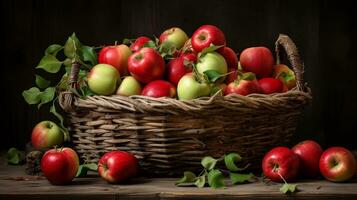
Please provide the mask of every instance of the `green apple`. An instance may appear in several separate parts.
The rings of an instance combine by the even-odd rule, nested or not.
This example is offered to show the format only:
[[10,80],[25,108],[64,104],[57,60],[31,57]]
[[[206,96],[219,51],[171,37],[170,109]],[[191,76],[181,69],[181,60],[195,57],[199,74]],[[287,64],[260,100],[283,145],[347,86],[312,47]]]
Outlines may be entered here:
[[91,90],[95,93],[101,95],[110,95],[116,92],[117,87],[120,82],[120,76],[118,70],[114,67],[108,64],[98,64],[92,68],[88,76],[88,85]]
[[198,81],[193,73],[188,73],[182,77],[178,83],[177,90],[178,99],[181,100],[189,100],[194,99],[199,97],[208,96],[210,95],[211,88],[209,84],[202,82],[201,83]]
[[173,27],[164,31],[160,36],[159,39],[160,43],[166,42],[168,41],[172,43],[176,48],[177,49],[181,49],[184,45],[188,38],[187,34],[181,29],[177,27]]
[[57,145],[61,145],[63,143],[64,139],[64,135],[58,125],[51,121],[42,121],[35,126],[32,131],[31,142],[34,148],[37,149],[49,148]]
[[134,77],[130,76],[126,76],[122,81],[116,93],[116,94],[124,96],[139,95],[141,94],[141,91],[142,89],[140,84]]
[[[196,66],[199,73],[203,74],[206,71],[210,70],[214,70],[218,72],[219,74],[223,75],[227,74],[228,68],[227,69],[227,64],[223,56],[216,52],[210,52],[199,58],[199,59]],[[225,76],[221,77],[224,78],[224,77]]]

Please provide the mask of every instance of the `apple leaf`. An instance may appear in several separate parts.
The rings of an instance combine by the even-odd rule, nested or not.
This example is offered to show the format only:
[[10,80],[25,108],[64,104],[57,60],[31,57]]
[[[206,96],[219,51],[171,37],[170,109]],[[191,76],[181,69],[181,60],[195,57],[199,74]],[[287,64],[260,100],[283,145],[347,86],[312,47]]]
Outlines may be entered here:
[[46,56],[47,55],[51,55],[56,56],[59,51],[63,49],[63,47],[61,45],[57,44],[53,44],[48,47],[47,48],[45,51]]
[[193,172],[189,171],[185,171],[184,174],[184,176],[175,184],[178,185],[182,183],[191,183],[195,181],[196,177],[196,176]]
[[147,42],[142,46],[144,47],[153,48],[157,48],[157,46],[154,41],[151,40]]
[[222,77],[222,75],[218,72],[215,70],[206,70],[208,71],[204,71],[204,76],[205,74],[209,83],[213,83],[217,81],[218,79]]
[[56,110],[54,102],[53,102],[52,106],[50,108],[50,113],[51,113],[55,116],[60,120],[60,123],[61,127],[64,127],[64,122],[63,124],[64,120],[61,114],[59,114]]
[[7,160],[8,164],[17,165],[23,163],[25,159],[25,153],[22,151],[17,150],[19,149],[12,147],[14,148],[10,148],[7,153]]
[[204,157],[201,161],[201,165],[207,170],[212,170],[215,166],[217,162],[217,160],[210,156],[208,156]]
[[240,155],[236,153],[231,153],[229,154],[224,156],[224,161],[227,168],[228,169],[231,171],[238,171],[242,169],[238,167],[237,166],[235,163],[241,161],[242,159]]
[[134,42],[135,42],[136,39],[132,39],[124,38],[122,42],[122,44],[129,45],[130,45]]
[[97,171],[98,167],[98,165],[94,163],[87,163],[89,164],[84,164],[80,165],[77,172],[76,177],[83,177],[87,175],[88,171]]
[[254,174],[251,173],[247,174],[231,173],[229,174],[232,184],[243,183],[248,181],[255,176],[254,175]]
[[74,32],[67,40],[64,46],[64,54],[69,58],[75,58],[77,54],[77,50],[80,49],[82,45],[76,36],[76,35]]
[[41,102],[42,103],[38,104],[38,109],[44,104],[45,104],[53,100],[55,95],[56,88],[54,87],[48,87],[50,88],[46,88],[42,93],[41,91]]
[[93,66],[97,64],[97,59],[96,52],[95,52],[93,47],[87,46],[82,46],[81,45],[80,50],[83,56],[83,60],[86,61],[87,61]]
[[240,79],[245,80],[252,80],[256,79],[256,77],[254,73],[250,72],[245,72],[247,73],[243,73],[240,78]]
[[208,182],[209,186],[213,187],[214,188],[221,188],[225,187],[224,181],[224,177],[222,172],[220,170],[216,169],[212,170],[208,173]]
[[41,99],[41,92],[37,87],[33,87],[29,89],[22,92],[22,95],[27,103],[30,104],[30,105],[39,103]]
[[59,71],[62,64],[62,62],[57,59],[54,55],[46,54],[41,60],[36,68],[45,70],[46,72],[53,73],[57,73]]
[[203,188],[205,186],[206,180],[206,174],[199,176],[196,180],[194,184],[198,187],[201,188]]
[[199,53],[198,57],[202,57],[206,55],[207,53],[212,52],[222,47],[223,47],[223,45],[217,46],[216,46],[212,44],[210,46],[205,48]]
[[284,183],[283,186],[280,187],[280,191],[285,194],[292,193],[296,192],[298,189],[297,190],[297,186],[296,184],[292,184]]
[[35,75],[36,79],[36,81],[35,81],[37,86],[42,89],[49,87],[49,86],[51,82],[45,79],[41,76],[39,75]]

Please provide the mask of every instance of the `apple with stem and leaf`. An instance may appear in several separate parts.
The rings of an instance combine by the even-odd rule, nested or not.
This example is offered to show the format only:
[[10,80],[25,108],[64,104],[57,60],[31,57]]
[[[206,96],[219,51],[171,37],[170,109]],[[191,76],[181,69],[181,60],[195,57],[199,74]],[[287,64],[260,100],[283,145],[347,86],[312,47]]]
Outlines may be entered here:
[[284,84],[288,89],[289,90],[295,87],[296,85],[296,80],[295,73],[287,66],[283,64],[278,64],[280,65],[275,65],[273,71],[273,77],[277,79],[278,79],[284,83]]
[[212,51],[211,52],[205,53],[200,55],[197,62],[196,66],[198,73],[204,74],[207,71],[212,70],[217,72],[222,76],[220,80],[222,81],[224,80],[228,70],[226,61],[225,60],[223,56],[216,52]]
[[191,72],[191,73],[186,74],[182,77],[178,83],[177,87],[177,91],[178,99],[181,100],[188,100],[195,99],[200,97],[209,96],[211,91],[211,86],[207,82],[203,81],[203,79],[197,77],[196,73],[195,72]]
[[[200,52],[204,49],[213,45],[222,47],[226,45],[226,41],[225,36],[222,30],[221,31],[218,27],[211,25],[204,25],[200,27],[193,33],[193,34],[191,38],[191,42],[193,50],[198,53],[199,52]],[[219,48],[218,51],[220,50]]]
[[232,82],[229,83],[226,88],[224,94],[227,95],[235,93],[235,94],[239,94],[245,96],[249,94],[256,93],[260,93],[261,91],[259,84],[254,74],[250,72],[248,72],[246,73],[240,74],[237,79]]
[[130,46],[131,51],[134,52],[135,52],[141,49],[147,42],[151,41],[151,39],[145,36],[141,36],[136,39],[135,40]]

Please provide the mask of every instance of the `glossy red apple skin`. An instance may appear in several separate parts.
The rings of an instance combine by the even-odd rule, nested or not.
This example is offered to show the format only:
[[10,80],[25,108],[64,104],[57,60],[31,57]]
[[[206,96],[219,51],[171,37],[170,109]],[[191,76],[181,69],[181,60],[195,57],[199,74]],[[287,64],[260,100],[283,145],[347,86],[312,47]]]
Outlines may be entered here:
[[132,53],[128,46],[121,44],[122,45],[109,46],[102,48],[98,56],[98,61],[99,63],[108,64],[116,68],[119,72],[121,76],[127,75],[128,63],[128,59],[129,57]]
[[279,172],[282,177],[287,181],[290,181],[296,178],[298,174],[299,166],[299,159],[298,157],[293,151],[286,147],[276,147],[269,151],[264,157],[262,163],[262,167],[264,175],[272,180],[272,181],[277,182],[284,182],[281,178],[278,173]]
[[134,43],[131,44],[130,48],[132,52],[135,52],[141,49],[145,44],[151,40],[151,39],[145,36],[141,36],[137,38]]
[[223,47],[222,51],[220,52],[221,54],[225,59],[227,63],[227,66],[230,67],[234,68],[238,68],[238,59],[237,54],[233,51],[234,50],[228,47]]
[[192,66],[188,65],[185,65],[184,59],[183,57],[179,57],[172,60],[168,63],[166,73],[167,71],[167,77],[168,81],[169,81],[176,86],[181,78],[186,74],[190,72],[192,72]]
[[200,27],[199,27],[193,34],[191,38],[191,42],[193,50],[196,52],[200,52],[205,48],[209,47],[212,44],[216,46],[224,46],[226,45],[226,41],[225,36],[222,30],[221,31],[218,27],[211,25],[204,25]]
[[243,70],[247,72],[252,72],[256,75],[258,79],[271,76],[273,70],[274,62],[274,58],[271,52],[268,48],[264,47],[252,47],[245,49],[241,52],[239,60]]
[[343,182],[348,180],[352,178],[356,172],[357,166],[356,158],[354,156],[349,150],[343,147],[331,147],[324,151],[320,158],[319,165],[320,171],[323,176],[328,180],[334,182]]
[[258,81],[261,89],[262,93],[266,94],[279,93],[283,92],[284,86],[282,82],[278,79],[267,77],[269,78],[263,78]]
[[137,80],[143,83],[148,83],[154,80],[162,79],[164,74],[165,67],[165,63],[163,59],[159,53],[155,50],[151,48],[147,48],[145,47],[136,52],[129,57],[128,64],[128,68],[131,75]]
[[79,166],[79,159],[76,153],[73,149],[67,147],[59,149],[51,149],[47,151],[44,155],[41,160],[41,169],[45,176],[51,184],[58,185],[62,185],[69,184],[75,176],[78,170]]
[[185,60],[192,62],[195,62],[193,63],[197,62],[197,55],[194,53],[183,53],[179,55],[181,56],[179,57],[181,57]]
[[172,98],[176,96],[176,90],[175,86],[170,83],[170,82],[162,80],[156,80],[149,83],[143,88],[142,93],[143,96],[156,97],[156,98],[161,97],[170,97]]
[[137,174],[139,170],[139,166],[138,161],[134,155],[130,153],[122,151],[113,151],[105,154],[100,158],[98,166],[98,172],[101,177],[105,180],[110,183],[118,183],[126,181],[131,178],[137,175]]
[[306,178],[314,178],[318,176],[320,174],[319,165],[320,158],[323,152],[323,150],[320,145],[316,142],[311,140],[305,140],[295,145],[292,149],[293,152],[299,157],[300,161],[299,174]]
[[261,91],[258,81],[256,79],[254,74],[249,72],[242,74],[239,78],[239,80],[236,80],[228,84],[225,90],[224,94],[226,95],[233,94],[231,93],[239,94],[245,96],[249,94],[256,93],[260,93]]

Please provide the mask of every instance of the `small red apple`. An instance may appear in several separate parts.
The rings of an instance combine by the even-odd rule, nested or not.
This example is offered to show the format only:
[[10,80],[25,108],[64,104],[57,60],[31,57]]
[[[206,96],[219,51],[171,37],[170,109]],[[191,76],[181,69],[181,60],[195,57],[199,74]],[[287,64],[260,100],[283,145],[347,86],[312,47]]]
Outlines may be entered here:
[[286,147],[276,147],[269,151],[264,157],[262,163],[262,167],[264,175],[272,180],[272,181],[277,182],[283,182],[283,180],[281,176],[287,181],[295,179],[298,173],[299,167],[299,159],[298,157],[293,151]]
[[100,52],[99,51],[98,62],[100,63],[112,65],[114,67],[118,70],[121,76],[123,76],[127,74],[128,64],[128,59],[129,57],[132,53],[128,46],[121,44],[122,45],[109,46],[102,48]]
[[305,140],[295,145],[292,149],[293,152],[299,156],[300,162],[299,173],[305,177],[312,178],[313,178],[319,175],[320,171],[319,170],[319,161],[321,156],[323,152],[323,150],[319,144],[314,141],[310,140]]
[[141,49],[145,44],[151,40],[151,39],[145,36],[141,36],[137,38],[134,43],[131,44],[130,48],[132,52],[135,52]]
[[261,89],[264,94],[280,93],[283,92],[283,84],[280,80],[273,78],[263,78],[258,81]]
[[149,83],[144,87],[142,91],[142,95],[144,96],[157,97],[155,98],[162,97],[170,97],[172,98],[176,96],[176,88],[169,82],[162,80],[156,80]]
[[183,56],[174,59],[169,62],[167,66],[167,78],[170,82],[176,86],[181,78],[186,74],[192,71],[192,66],[189,64],[185,65],[184,57]]
[[274,58],[271,52],[268,48],[264,47],[251,47],[242,51],[240,55],[240,63],[242,67],[243,70],[247,72],[253,72],[259,78],[269,77],[272,73],[274,64]]
[[240,79],[234,81],[228,84],[225,90],[224,94],[226,95],[234,93],[239,94],[244,96],[249,94],[256,93],[260,93],[260,88],[257,80],[256,79],[254,74],[249,72],[248,73],[244,73],[240,78]]
[[238,68],[238,59],[237,55],[231,48],[227,47],[223,47],[223,50],[220,52],[221,54],[225,59],[227,63],[227,66],[230,67],[234,68]]
[[100,158],[98,166],[98,171],[100,176],[108,182],[111,183],[117,183],[125,181],[137,175],[137,174],[139,170],[139,166],[138,161],[134,155],[130,153],[122,151],[113,151],[105,154]]
[[356,171],[357,167],[357,163],[356,159],[352,153],[347,149],[343,147],[331,147],[326,150],[322,154],[319,162],[319,166],[321,174],[328,180],[335,182],[341,182],[346,181],[353,177]]
[[226,45],[226,40],[223,32],[218,27],[211,25],[204,25],[200,27],[199,27],[193,34],[191,38],[191,42],[193,50],[198,53],[199,52],[200,52],[205,48],[209,47],[211,44],[217,46]]
[[164,74],[165,64],[164,60],[158,52],[152,48],[143,48],[141,49],[130,56],[128,62],[128,67],[129,71],[134,78],[139,81],[143,83],[148,83],[154,80],[157,80],[162,78]]
[[48,150],[43,156],[41,160],[41,169],[44,174],[44,176],[48,179],[51,184],[58,185],[62,185],[70,183],[75,176],[78,170],[79,166],[79,159],[76,153],[73,149],[64,147],[66,148],[54,149]]

